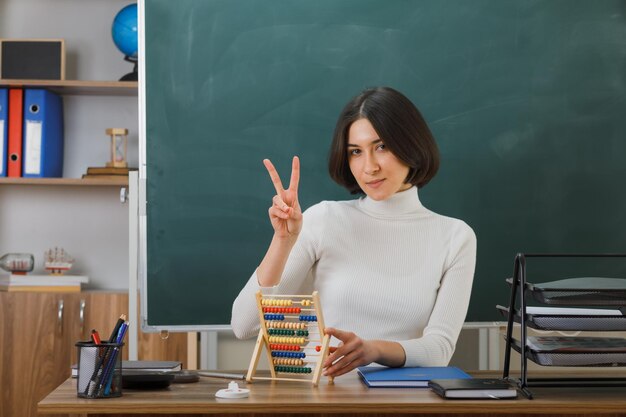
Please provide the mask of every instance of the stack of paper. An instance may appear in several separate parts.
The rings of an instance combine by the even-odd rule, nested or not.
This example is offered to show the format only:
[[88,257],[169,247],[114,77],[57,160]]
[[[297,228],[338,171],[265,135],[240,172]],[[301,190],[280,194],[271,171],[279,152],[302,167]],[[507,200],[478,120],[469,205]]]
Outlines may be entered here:
[[29,291],[34,292],[78,292],[81,288],[81,284],[89,282],[88,276],[74,275],[12,275],[0,275],[0,291],[19,292]]

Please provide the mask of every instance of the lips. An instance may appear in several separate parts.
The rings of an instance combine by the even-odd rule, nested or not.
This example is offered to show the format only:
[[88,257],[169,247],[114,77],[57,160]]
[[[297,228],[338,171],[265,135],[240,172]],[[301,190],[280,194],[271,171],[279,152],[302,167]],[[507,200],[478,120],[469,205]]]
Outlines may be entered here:
[[377,188],[382,185],[382,184],[384,181],[384,179],[378,179],[380,180],[375,180],[370,182],[366,182],[366,185],[369,187],[373,188]]

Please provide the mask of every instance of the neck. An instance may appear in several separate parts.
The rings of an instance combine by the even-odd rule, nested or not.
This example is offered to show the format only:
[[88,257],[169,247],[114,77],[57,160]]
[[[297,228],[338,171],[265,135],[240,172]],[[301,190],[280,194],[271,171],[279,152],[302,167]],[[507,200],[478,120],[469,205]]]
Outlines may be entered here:
[[423,209],[423,207],[419,199],[417,187],[412,187],[407,190],[397,192],[388,199],[380,201],[376,201],[368,197],[363,198],[358,202],[363,210],[370,214],[378,216],[389,216],[394,217],[398,216],[414,214]]

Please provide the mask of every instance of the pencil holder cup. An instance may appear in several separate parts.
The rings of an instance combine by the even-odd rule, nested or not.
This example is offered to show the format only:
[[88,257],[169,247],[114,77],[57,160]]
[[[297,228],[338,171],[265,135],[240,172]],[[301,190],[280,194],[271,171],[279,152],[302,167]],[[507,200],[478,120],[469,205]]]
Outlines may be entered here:
[[122,353],[123,343],[102,343],[97,345],[91,342],[76,342],[78,362],[77,395],[82,398],[110,398],[122,396]]

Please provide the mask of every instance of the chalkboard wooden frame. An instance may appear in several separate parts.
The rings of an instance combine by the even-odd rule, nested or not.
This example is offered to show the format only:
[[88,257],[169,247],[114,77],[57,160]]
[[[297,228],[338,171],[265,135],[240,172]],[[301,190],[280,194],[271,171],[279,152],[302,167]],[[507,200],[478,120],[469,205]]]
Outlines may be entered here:
[[[615,231],[626,229],[626,194],[619,192],[626,181],[621,155],[626,154],[626,127],[621,121],[626,113],[626,49],[620,44],[624,30],[624,0],[590,2],[583,0],[478,0],[388,1],[380,0],[323,0],[315,2],[240,0],[235,8],[228,0],[146,0],[144,79],[139,82],[144,105],[140,174],[146,181],[147,213],[143,252],[142,323],[148,327],[176,329],[228,328],[232,300],[262,257],[272,232],[265,216],[272,190],[260,159],[272,157],[280,172],[287,172],[291,155],[300,154],[303,163],[301,197],[304,208],[324,199],[352,198],[327,178],[325,160],[329,138],[341,106],[362,88],[374,85],[389,85],[402,91],[418,105],[434,133],[442,154],[441,173],[419,193],[425,206],[439,213],[463,219],[474,228],[478,239],[478,262],[467,321],[491,321],[499,319],[495,306],[508,298],[505,282],[517,252],[619,252],[626,244],[626,237]],[[532,278],[536,282],[581,275],[625,276],[626,271],[621,263],[599,272],[593,264],[568,263],[540,270],[547,276]],[[193,270],[182,275],[169,264],[192,258]],[[243,225],[232,234],[223,233],[233,215]],[[230,179],[221,195],[214,183]]]

